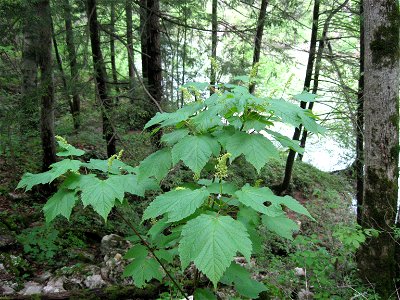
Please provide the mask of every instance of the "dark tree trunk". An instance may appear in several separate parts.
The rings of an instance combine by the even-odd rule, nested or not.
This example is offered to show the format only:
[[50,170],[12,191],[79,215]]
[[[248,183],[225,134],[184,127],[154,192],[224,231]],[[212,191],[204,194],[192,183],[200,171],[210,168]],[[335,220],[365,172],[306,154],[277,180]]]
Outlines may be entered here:
[[[339,12],[348,2],[350,0],[347,0],[335,9],[330,13],[325,21],[322,34],[322,37],[319,42],[317,54],[315,60],[315,67],[312,94],[316,94],[318,90],[319,80],[319,74],[320,76],[322,58],[325,46],[328,36],[328,32],[331,21],[335,14]],[[300,147],[305,148],[308,132],[305,128],[302,133],[302,137],[300,143]],[[307,109],[312,110],[315,102],[310,102]],[[304,155],[299,154],[297,158],[301,161]]]
[[128,57],[128,61],[129,83],[129,96],[132,102],[133,102],[134,90],[134,81],[135,75],[133,63],[134,63],[133,41],[133,36],[132,5],[130,0],[127,0],[125,4],[126,22],[127,45]]
[[212,63],[211,63],[210,84],[211,88],[210,89],[210,94],[213,94],[215,90],[216,78],[216,74],[215,65],[217,58],[217,54],[218,32],[218,0],[212,0],[212,34],[211,41],[212,39],[211,55]]
[[70,70],[71,79],[70,82],[70,89],[72,93],[72,101],[70,105],[71,113],[73,118],[74,128],[76,130],[78,130],[80,126],[80,103],[81,101],[76,82],[79,82],[79,73],[74,38],[72,23],[72,17],[71,8],[69,0],[64,0],[65,27],[66,31],[66,43],[68,55]]
[[38,33],[38,40],[37,57],[40,70],[40,81],[41,103],[41,139],[43,154],[42,170],[48,170],[50,165],[56,162],[56,149],[54,129],[54,94],[53,79],[52,56],[52,42],[51,19],[50,4],[49,0],[43,0],[36,2],[37,16],[42,24],[41,28]]
[[148,55],[147,51],[148,35],[148,29],[147,31],[149,21],[148,18],[148,12],[147,0],[140,0],[140,30],[141,46],[141,50],[142,72],[142,76],[145,82],[146,83],[147,83],[148,75]]
[[369,284],[375,285],[375,290],[384,300],[396,296],[395,283],[395,241],[393,237],[398,196],[399,132],[399,56],[399,31],[400,23],[398,0],[364,0],[363,6],[364,12],[365,71],[364,76],[364,87],[365,147],[364,151],[365,163],[364,193],[361,218],[361,224],[363,228],[373,228],[380,231],[379,237],[368,237],[366,242],[362,244],[358,252],[358,267],[361,277]]
[[360,3],[360,67],[359,65],[360,71],[358,85],[358,89],[356,123],[356,159],[355,163],[356,175],[356,188],[357,210],[357,223],[361,225],[362,208],[363,202],[364,178],[364,143],[363,139],[364,133],[364,119],[363,104],[364,100],[363,96],[364,92],[364,59],[365,55],[364,34],[363,9],[363,0],[361,0]]
[[[259,61],[260,61],[260,57],[262,41],[265,22],[267,5],[268,5],[268,0],[262,0],[259,15],[257,24],[257,28],[254,42],[254,46],[253,59],[252,67],[254,68]],[[249,91],[250,93],[254,93],[255,89],[255,83],[251,82],[249,86]]]
[[[159,0],[147,0],[148,13],[147,22],[148,27],[147,34],[147,54],[149,55],[148,64],[148,80],[149,92],[158,103],[161,103],[162,95],[162,75],[161,58],[160,37],[159,6]],[[157,111],[157,107],[153,103],[152,101],[149,101],[149,105],[151,105],[151,117],[153,117]]]
[[[110,32],[112,33],[110,36],[110,47],[111,65],[113,82],[115,89],[117,96],[120,92],[118,85],[118,80],[116,64],[115,51],[115,3],[113,0],[111,3],[111,9]],[[116,102],[118,102],[118,95],[116,98]]]
[[98,25],[96,0],[87,0],[87,12],[89,27],[91,43],[93,63],[99,97],[101,104],[103,127],[103,135],[107,145],[107,155],[109,157],[116,153],[116,141],[114,131],[110,120],[110,116],[112,108],[112,102],[108,94],[106,82],[107,77],[100,45],[99,27]]
[[25,7],[25,13],[23,23],[23,34],[24,40],[23,44],[21,68],[22,74],[22,87],[21,89],[22,95],[20,104],[22,115],[20,122],[20,126],[21,136],[25,138],[32,132],[39,132],[39,106],[40,108],[39,96],[37,92],[37,82],[38,80],[36,51],[38,38],[37,34],[40,23],[36,16],[32,21],[31,17],[35,14],[35,10],[33,4],[27,3]]
[[[313,70],[314,68],[314,64],[316,49],[318,30],[319,14],[320,0],[315,0],[314,4],[313,15],[313,22],[311,36],[309,54],[304,85],[304,90],[308,92],[310,91]],[[296,152],[290,149],[288,154],[283,182],[280,188],[280,192],[282,193],[288,189],[291,180]],[[294,140],[298,141],[300,137],[302,126],[303,125],[299,125],[295,130],[293,137],[293,141]],[[300,102],[300,107],[305,110],[307,102]]]

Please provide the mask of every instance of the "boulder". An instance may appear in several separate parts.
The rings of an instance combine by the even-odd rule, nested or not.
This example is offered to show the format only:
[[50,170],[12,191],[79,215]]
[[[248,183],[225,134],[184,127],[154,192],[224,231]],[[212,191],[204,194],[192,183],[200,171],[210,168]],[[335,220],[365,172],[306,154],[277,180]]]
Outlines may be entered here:
[[36,282],[30,281],[25,283],[24,288],[18,293],[24,296],[27,296],[37,294],[41,294],[44,286]]

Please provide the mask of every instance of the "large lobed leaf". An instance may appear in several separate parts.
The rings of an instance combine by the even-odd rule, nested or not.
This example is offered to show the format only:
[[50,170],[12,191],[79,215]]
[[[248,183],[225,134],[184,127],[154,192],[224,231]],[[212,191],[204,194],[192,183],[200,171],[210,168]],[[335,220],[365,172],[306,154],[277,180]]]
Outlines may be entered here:
[[240,251],[249,261],[251,255],[252,245],[245,227],[241,222],[235,220],[229,216],[210,215],[204,214],[194,219],[189,221],[183,226],[182,233],[182,238],[179,245],[179,251],[182,267],[184,268],[192,261],[195,263],[196,267],[208,277],[212,281],[215,287],[231,263],[235,255]]
[[215,139],[208,135],[191,135],[185,137],[172,148],[172,158],[173,164],[175,164],[182,160],[184,164],[192,170],[195,174],[199,174],[209,160],[212,154],[216,156],[220,153],[220,148],[219,144]]
[[205,187],[195,190],[185,189],[179,189],[172,191],[166,193],[159,196],[148,206],[144,212],[143,216],[143,220],[157,217],[164,214],[167,214],[168,222],[175,222],[183,219],[189,216],[195,212],[197,208],[199,208],[209,196],[209,193]]
[[75,191],[70,190],[61,188],[50,198],[48,200],[46,204],[44,205],[43,210],[46,218],[46,222],[50,222],[59,215],[61,215],[68,219],[69,219],[73,208],[78,198]]
[[231,159],[234,159],[242,154],[245,156],[246,160],[254,166],[259,173],[261,169],[271,158],[279,158],[279,153],[275,146],[267,138],[260,134],[249,134],[245,132],[237,132],[232,135],[226,143],[226,150],[232,155]]

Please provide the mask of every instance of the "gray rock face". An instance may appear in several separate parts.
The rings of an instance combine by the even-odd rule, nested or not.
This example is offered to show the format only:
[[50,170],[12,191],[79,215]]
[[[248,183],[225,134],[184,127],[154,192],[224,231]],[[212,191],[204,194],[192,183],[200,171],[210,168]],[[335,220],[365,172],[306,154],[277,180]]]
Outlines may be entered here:
[[118,253],[123,253],[125,252],[121,250],[124,250],[130,247],[130,243],[120,236],[115,234],[111,234],[103,237],[101,242],[101,246],[100,247],[102,255],[107,256],[107,259],[105,259],[105,261],[117,254]]
[[65,278],[64,277],[60,277],[58,278],[53,278],[49,280],[47,284],[43,289],[43,293],[46,294],[50,294],[63,292],[67,291],[63,288]]
[[100,288],[108,284],[102,279],[101,275],[90,275],[89,277],[88,275],[84,281],[85,286],[90,289]]
[[6,282],[0,283],[0,295],[7,296],[7,295],[11,295],[16,293],[17,283],[13,283],[5,281]]
[[43,286],[36,282],[30,281],[25,283],[24,288],[18,293],[24,296],[27,296],[37,294],[41,294],[43,289]]

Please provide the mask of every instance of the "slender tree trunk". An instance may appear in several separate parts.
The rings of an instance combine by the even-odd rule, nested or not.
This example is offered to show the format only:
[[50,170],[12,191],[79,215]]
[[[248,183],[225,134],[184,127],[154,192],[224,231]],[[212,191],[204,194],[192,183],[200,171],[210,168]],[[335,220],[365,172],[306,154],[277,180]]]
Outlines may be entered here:
[[[116,93],[119,95],[120,91],[118,85],[118,80],[116,64],[116,61],[115,54],[116,56],[115,47],[115,2],[111,0],[111,11],[110,30],[112,34],[111,36],[110,34],[110,46],[111,66],[112,71],[113,85],[114,83]],[[116,100],[115,102],[118,102],[118,97],[117,95]]]
[[38,26],[39,21],[34,9],[33,4],[27,3],[25,7],[25,14],[23,22],[23,36],[24,38],[22,56],[22,85],[21,91],[22,95],[20,104],[22,115],[20,122],[20,126],[21,136],[25,138],[31,131],[35,132],[39,132],[39,106],[40,108],[39,96],[37,92],[37,82],[38,80],[36,51],[37,45],[37,35],[39,24]]
[[364,67],[365,47],[364,43],[363,0],[361,0],[360,3],[360,66],[360,71],[358,85],[357,113],[356,116],[356,160],[355,164],[356,174],[356,188],[357,210],[357,223],[361,226],[362,207],[363,203],[364,177],[364,143],[363,139],[364,135],[364,114],[363,110],[364,96]]
[[[186,65],[187,45],[187,4],[185,1],[184,10],[184,25],[185,25],[183,29],[184,31],[183,53],[182,56],[182,81],[181,79],[182,84],[185,84],[185,79]],[[180,96],[181,98],[181,107],[185,106],[184,105],[184,98],[183,91],[182,91]]]
[[[147,54],[149,55],[148,64],[148,84],[150,93],[157,102],[161,104],[162,96],[162,78],[161,55],[160,35],[159,8],[159,0],[147,0],[148,14],[148,18],[147,26],[148,24],[147,36],[148,40],[147,45]],[[157,109],[153,103],[149,100],[149,104],[152,109],[148,112],[152,113],[150,117],[153,117],[157,111]]]
[[[322,58],[326,42],[327,41],[329,28],[331,21],[335,14],[339,12],[350,0],[347,0],[344,2],[330,13],[325,21],[322,34],[322,38],[320,40],[318,45],[318,49],[315,61],[315,67],[312,94],[316,94],[318,90],[319,81],[319,77],[321,69],[322,63]],[[300,143],[300,147],[305,148],[306,142],[308,135],[308,131],[304,128],[302,135]],[[307,109],[312,110],[315,102],[310,102]],[[299,154],[297,158],[301,161],[304,155]]]
[[77,86],[75,83],[79,81],[79,71],[77,62],[77,58],[73,32],[71,7],[69,1],[70,0],[64,0],[65,27],[66,31],[66,43],[68,55],[70,70],[71,79],[70,82],[70,89],[72,93],[72,101],[70,107],[74,125],[74,129],[77,130],[80,128],[80,105],[81,101]]
[[215,65],[217,58],[217,54],[218,32],[218,0],[212,0],[212,36],[211,59],[212,61],[211,65],[210,84],[211,88],[210,90],[210,94],[213,94],[215,90],[216,78],[216,74]]
[[148,11],[147,0],[140,0],[140,30],[141,46],[141,50],[142,72],[142,76],[144,80],[144,81],[147,85],[148,73],[148,55],[147,51],[148,35],[148,29],[147,31],[149,19],[148,18]]
[[97,88],[101,104],[103,127],[103,135],[107,145],[107,155],[109,157],[116,153],[116,141],[114,131],[110,119],[112,107],[112,102],[108,94],[106,82],[107,75],[106,72],[100,45],[99,27],[98,25],[96,0],[87,0],[87,15],[88,19],[91,43],[93,63],[96,80]]
[[131,100],[131,102],[133,102],[134,92],[134,81],[135,75],[133,63],[134,61],[133,53],[134,55],[133,48],[133,36],[132,5],[130,0],[126,0],[125,4],[126,22],[127,46],[128,44],[128,60],[129,82],[129,96]]
[[373,228],[380,231],[379,237],[369,237],[358,251],[358,267],[361,277],[369,284],[375,284],[375,290],[383,300],[396,297],[395,282],[395,242],[393,238],[393,229],[397,209],[399,161],[399,67],[399,31],[400,23],[398,0],[364,0],[363,6],[364,12],[365,71],[364,76],[364,91],[365,147],[364,151],[365,163],[364,194],[361,219],[362,228]]
[[[313,70],[316,51],[317,38],[318,32],[319,14],[320,0],[314,0],[313,18],[313,22],[311,36],[309,54],[304,85],[304,90],[308,92],[310,91]],[[281,193],[287,190],[289,186],[291,180],[296,152],[290,149],[287,159],[284,178],[280,190]],[[299,125],[295,130],[293,137],[293,141],[294,140],[298,141],[300,137],[302,126],[303,125]],[[305,110],[307,102],[300,102],[300,107]]]
[[[252,66],[254,69],[259,62],[260,60],[261,47],[266,16],[266,11],[268,3],[268,0],[262,0],[259,15],[257,24],[257,28],[254,43],[254,45],[253,60]],[[255,83],[251,82],[249,86],[249,92],[253,94],[255,90]]]
[[42,23],[41,28],[38,33],[38,49],[37,53],[38,63],[40,70],[41,111],[41,139],[43,154],[42,170],[48,170],[50,165],[56,162],[56,149],[54,129],[54,92],[53,81],[52,50],[52,42],[51,19],[50,4],[49,0],[41,0],[36,3],[37,14]]

